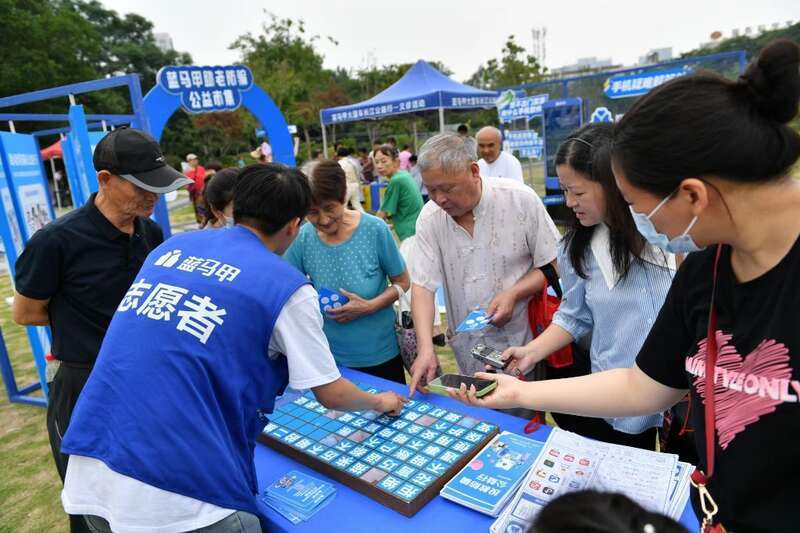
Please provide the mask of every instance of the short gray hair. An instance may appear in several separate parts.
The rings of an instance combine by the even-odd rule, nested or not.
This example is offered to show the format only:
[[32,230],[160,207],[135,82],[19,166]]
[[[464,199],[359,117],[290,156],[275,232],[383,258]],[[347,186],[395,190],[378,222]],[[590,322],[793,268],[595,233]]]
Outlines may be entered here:
[[420,149],[418,160],[418,166],[421,173],[437,168],[446,175],[466,170],[471,164],[477,160],[476,145],[473,139],[463,137],[453,132],[448,132],[435,135],[426,141]]

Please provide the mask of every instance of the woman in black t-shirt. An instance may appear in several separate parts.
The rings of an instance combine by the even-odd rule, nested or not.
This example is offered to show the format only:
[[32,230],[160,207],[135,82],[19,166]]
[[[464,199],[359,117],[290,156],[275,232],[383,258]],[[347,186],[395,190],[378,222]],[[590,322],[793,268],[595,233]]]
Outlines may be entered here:
[[[800,267],[800,183],[788,175],[800,155],[800,135],[786,124],[796,116],[800,94],[800,48],[790,40],[773,41],[735,82],[712,73],[696,73],[673,80],[641,98],[615,127],[613,165],[618,186],[629,203],[640,231],[650,242],[674,253],[689,253],[675,278],[667,299],[633,367],[564,380],[525,383],[506,375],[478,374],[485,378],[499,380],[497,390],[479,400],[471,389],[456,395],[464,402],[494,408],[522,407],[598,417],[643,415],[663,411],[690,392],[700,471],[706,474],[707,488],[719,509],[712,521],[731,531],[796,531],[800,496],[800,372],[800,285],[795,283]],[[713,362],[714,400],[710,407],[705,375],[707,356]],[[706,451],[706,415],[713,423],[713,455]],[[695,490],[692,500],[699,518],[704,519]],[[715,274],[717,283],[710,313]]]

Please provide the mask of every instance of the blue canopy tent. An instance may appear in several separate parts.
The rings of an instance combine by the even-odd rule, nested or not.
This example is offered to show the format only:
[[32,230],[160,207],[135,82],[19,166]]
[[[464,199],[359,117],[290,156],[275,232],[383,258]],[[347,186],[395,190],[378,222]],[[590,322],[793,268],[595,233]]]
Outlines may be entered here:
[[364,120],[373,120],[401,114],[415,113],[426,111],[439,110],[440,131],[444,130],[444,109],[494,108],[498,92],[479,89],[457,82],[447,77],[424,60],[419,60],[409,69],[403,77],[382,92],[363,102],[321,110],[320,115],[323,137],[323,150],[327,154],[326,126]]

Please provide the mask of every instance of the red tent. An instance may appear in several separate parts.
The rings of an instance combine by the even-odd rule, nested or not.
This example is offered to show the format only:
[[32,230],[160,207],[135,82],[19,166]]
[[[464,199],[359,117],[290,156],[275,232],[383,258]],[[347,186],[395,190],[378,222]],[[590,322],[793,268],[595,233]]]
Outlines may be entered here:
[[48,160],[56,158],[63,159],[63,153],[61,145],[61,139],[53,144],[39,151],[43,160]]

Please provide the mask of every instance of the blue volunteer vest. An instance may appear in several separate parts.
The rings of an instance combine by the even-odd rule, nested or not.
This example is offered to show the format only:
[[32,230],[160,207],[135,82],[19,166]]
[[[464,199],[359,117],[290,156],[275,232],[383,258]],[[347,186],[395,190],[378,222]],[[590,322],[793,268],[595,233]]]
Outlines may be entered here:
[[239,226],[229,229],[199,231],[175,236],[151,252],[113,317],[94,368],[78,402],[62,444],[61,452],[98,458],[116,472],[172,492],[223,507],[258,514],[256,503],[257,483],[253,459],[255,438],[263,427],[256,410],[272,411],[276,395],[281,394],[289,381],[285,356],[270,360],[267,350],[275,322],[288,298],[307,281],[296,269],[268,250],[252,232]]

